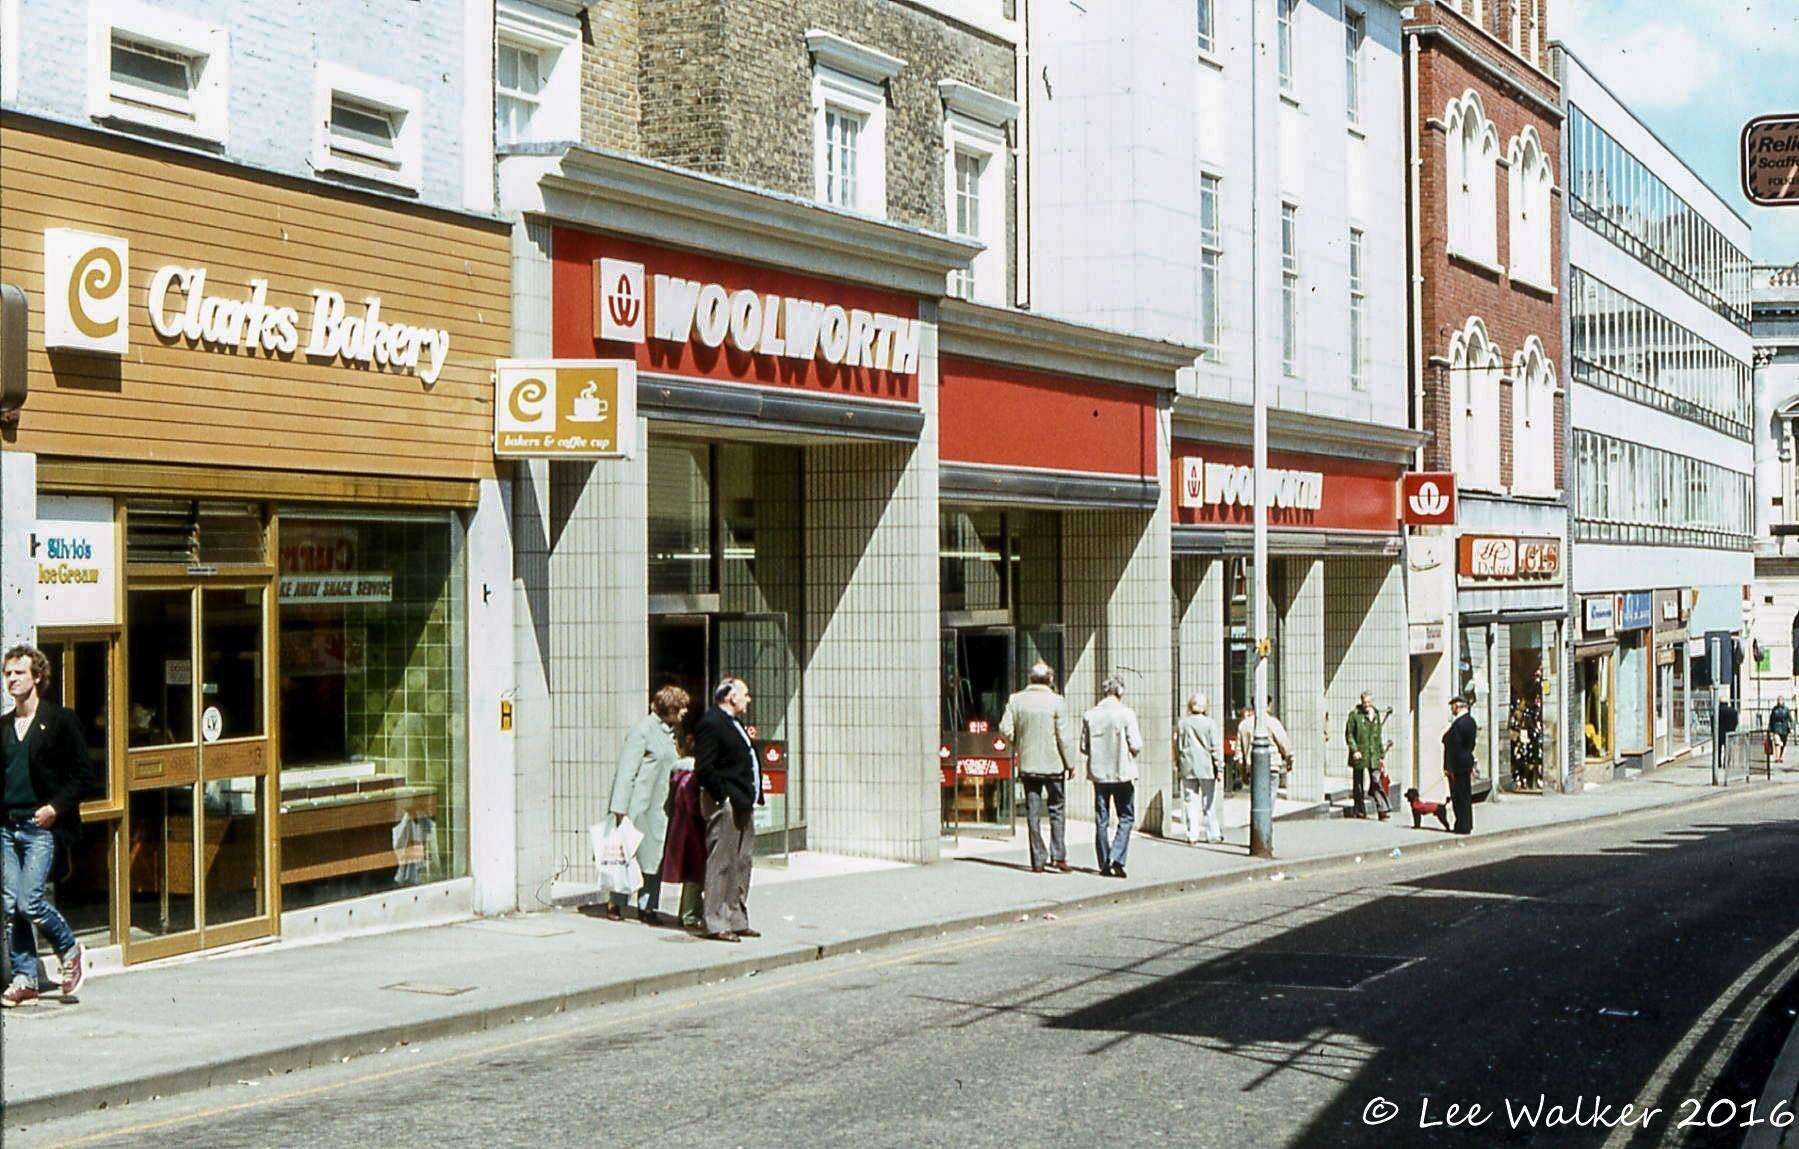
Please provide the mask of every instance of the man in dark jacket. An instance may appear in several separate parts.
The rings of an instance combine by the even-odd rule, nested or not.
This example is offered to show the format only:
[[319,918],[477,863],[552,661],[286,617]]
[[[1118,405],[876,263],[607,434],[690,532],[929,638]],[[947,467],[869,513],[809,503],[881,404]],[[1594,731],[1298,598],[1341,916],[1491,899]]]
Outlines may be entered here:
[[1792,718],[1783,695],[1778,699],[1768,718],[1767,725],[1769,758],[1771,763],[1783,764],[1786,745],[1790,738],[1792,727]]
[[1442,737],[1445,773],[1448,779],[1454,823],[1452,833],[1471,834],[1473,826],[1472,807],[1472,778],[1475,765],[1475,749],[1478,731],[1477,724],[1468,710],[1466,698],[1457,695],[1450,700],[1452,720]]
[[741,721],[752,700],[748,686],[739,678],[724,678],[713,692],[714,704],[696,726],[694,748],[694,779],[700,790],[700,812],[706,824],[707,853],[703,898],[703,927],[706,938],[730,942],[761,935],[749,927],[747,901],[751,878],[754,839],[753,810],[761,796],[761,778],[751,738]]
[[4,914],[8,924],[11,961],[11,980],[0,996],[0,1007],[11,1008],[33,1002],[38,996],[38,958],[32,926],[42,930],[55,949],[61,965],[60,990],[65,997],[75,995],[85,977],[85,953],[62,915],[44,894],[60,845],[66,851],[79,827],[79,805],[92,783],[92,766],[79,722],[71,712],[39,696],[51,673],[48,659],[33,646],[14,646],[0,660],[11,710],[0,723],[0,762],[4,767],[5,820],[0,823],[0,850],[4,863]]

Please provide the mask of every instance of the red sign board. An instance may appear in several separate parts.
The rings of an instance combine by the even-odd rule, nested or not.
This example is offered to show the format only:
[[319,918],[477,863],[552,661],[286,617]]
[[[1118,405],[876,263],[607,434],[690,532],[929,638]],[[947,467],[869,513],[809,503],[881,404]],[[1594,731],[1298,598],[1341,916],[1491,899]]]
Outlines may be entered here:
[[1404,522],[1411,526],[1434,525],[1454,525],[1457,520],[1457,489],[1455,475],[1449,472],[1411,472],[1404,476],[1401,483],[1401,511]]
[[1557,583],[1561,578],[1561,540],[1552,538],[1533,538],[1506,536],[1464,535],[1458,541],[1458,575],[1467,582]]
[[787,794],[788,773],[787,748],[784,741],[765,741],[754,743],[763,782],[763,795],[771,797]]
[[940,456],[945,462],[1040,469],[1151,479],[1156,473],[1159,396],[1153,389],[1041,372],[983,360],[944,355],[940,361]]
[[654,385],[653,374],[914,404],[918,402],[917,373],[922,354],[918,302],[913,296],[570,228],[556,228],[552,239],[553,354],[559,358],[627,358],[636,361],[644,389]]
[[1765,207],[1799,206],[1799,112],[1757,117],[1746,125],[1741,135],[1742,183],[1745,196],[1754,205]]
[[[1394,533],[1400,528],[1396,496],[1397,467],[1369,461],[1283,452],[1269,452],[1269,524],[1278,529]],[[1172,513],[1176,525],[1243,528],[1253,525],[1253,498],[1249,470],[1253,460],[1249,448],[1176,440],[1172,453]]]

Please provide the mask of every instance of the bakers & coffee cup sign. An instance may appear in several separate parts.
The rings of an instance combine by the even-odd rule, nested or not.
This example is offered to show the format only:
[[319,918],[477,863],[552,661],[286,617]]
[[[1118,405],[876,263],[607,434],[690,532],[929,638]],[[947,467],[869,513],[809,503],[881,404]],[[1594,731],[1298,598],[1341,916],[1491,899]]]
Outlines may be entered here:
[[500,360],[496,372],[494,448],[496,456],[518,458],[628,458],[635,452],[637,367],[631,360]]
[[[428,386],[436,383],[450,353],[449,331],[401,322],[383,313],[382,299],[372,295],[353,300],[334,288],[314,286],[304,301],[272,298],[268,279],[251,278],[241,287],[212,284],[206,267],[168,263],[152,274],[143,302],[149,324],[161,339],[222,352],[252,352],[284,357],[300,354],[316,362],[338,362],[413,374]],[[45,348],[122,356],[130,351],[130,251],[127,239],[63,228],[45,230]]]

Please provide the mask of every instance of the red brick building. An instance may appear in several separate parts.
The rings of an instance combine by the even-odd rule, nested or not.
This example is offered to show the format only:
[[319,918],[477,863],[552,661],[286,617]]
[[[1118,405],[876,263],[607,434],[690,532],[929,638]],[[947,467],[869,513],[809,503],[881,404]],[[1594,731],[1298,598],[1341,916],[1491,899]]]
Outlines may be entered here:
[[1561,559],[1567,540],[1564,498],[1564,397],[1561,382],[1560,94],[1549,65],[1548,0],[1446,0],[1418,4],[1405,24],[1413,291],[1410,303],[1415,419],[1430,436],[1422,457],[1425,470],[1455,472],[1462,499],[1456,528],[1421,528],[1412,540],[1415,701],[1427,746],[1450,694],[1467,697],[1482,731],[1477,782],[1527,790],[1561,788],[1571,782],[1559,746],[1564,706],[1566,611]]

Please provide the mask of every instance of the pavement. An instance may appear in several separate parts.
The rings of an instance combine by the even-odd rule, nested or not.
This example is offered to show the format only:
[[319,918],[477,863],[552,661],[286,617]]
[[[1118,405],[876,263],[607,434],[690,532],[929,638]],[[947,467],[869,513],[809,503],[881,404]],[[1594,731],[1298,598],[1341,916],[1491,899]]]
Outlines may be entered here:
[[[1132,842],[1127,880],[1100,877],[1092,869],[1091,825],[1069,823],[1072,875],[1032,875],[1023,843],[964,840],[961,854],[930,866],[876,866],[800,856],[785,871],[759,863],[749,905],[762,938],[731,946],[629,921],[616,924],[575,907],[357,937],[326,944],[269,946],[136,968],[90,980],[77,1003],[44,1002],[0,1016],[6,1128],[233,1083],[265,1082],[273,1076],[526,1021],[964,931],[980,930],[1234,883],[1278,882],[1382,857],[1418,858],[1577,822],[1620,818],[1743,795],[1742,785],[1713,791],[1704,768],[1677,766],[1575,795],[1512,796],[1476,806],[1476,837],[1462,840],[1429,828],[1415,831],[1403,813],[1390,822],[1338,820],[1277,821],[1274,862],[1250,859],[1240,818],[1227,816],[1227,844],[1198,847],[1140,836]],[[1769,794],[1799,775],[1749,785]]]

